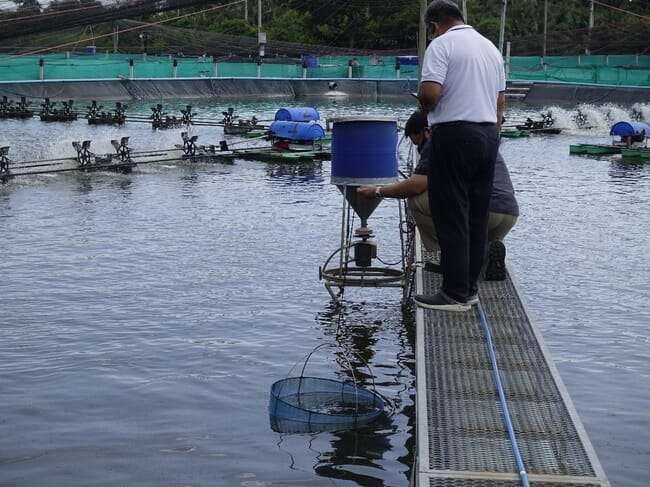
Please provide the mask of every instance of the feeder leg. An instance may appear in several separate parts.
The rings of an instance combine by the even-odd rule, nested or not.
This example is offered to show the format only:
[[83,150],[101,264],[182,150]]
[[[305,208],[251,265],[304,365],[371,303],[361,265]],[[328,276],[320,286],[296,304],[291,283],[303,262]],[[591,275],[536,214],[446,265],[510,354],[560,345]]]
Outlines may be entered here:
[[331,283],[326,281],[325,286],[332,299],[336,304],[340,306],[341,303],[338,297],[336,296],[331,287]]

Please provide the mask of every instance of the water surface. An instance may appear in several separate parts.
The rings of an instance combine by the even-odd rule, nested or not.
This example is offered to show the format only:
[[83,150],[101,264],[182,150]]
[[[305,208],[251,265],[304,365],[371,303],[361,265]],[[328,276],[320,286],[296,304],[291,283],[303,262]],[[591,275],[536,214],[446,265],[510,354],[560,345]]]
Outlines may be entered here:
[[[0,485],[138,486],[407,486],[414,442],[414,326],[409,312],[401,310],[399,289],[347,289],[342,308],[334,307],[317,271],[339,242],[342,198],[337,188],[329,184],[330,164],[282,165],[237,160],[234,165],[165,163],[137,166],[131,175],[65,173],[14,179],[0,187],[0,247],[2,251],[2,313],[0,317]],[[622,163],[619,156],[593,159],[568,155],[569,143],[608,139],[607,113],[632,113],[632,107],[590,107],[594,129],[581,129],[571,122],[574,109],[550,107],[566,129],[562,135],[503,140],[501,149],[510,168],[523,215],[507,239],[508,256],[532,312],[613,486],[644,486],[650,473],[650,356],[647,301],[650,189],[650,165]],[[273,430],[267,412],[270,384],[296,371],[295,365],[321,344],[329,344],[310,357],[306,373],[333,378],[349,378],[352,372],[388,400],[388,413],[378,424],[352,432],[286,433]],[[95,152],[111,152],[110,139],[130,135],[133,150],[167,148],[181,142],[179,130],[153,132],[146,123],[129,123],[124,128],[88,127],[83,120],[65,125],[34,121],[3,121],[14,161],[73,155],[70,141],[92,139]],[[370,218],[381,256],[391,263],[399,260],[397,205],[385,200]],[[368,113],[397,116],[402,126],[413,106],[320,101],[314,104],[324,117]],[[278,105],[239,104],[241,117],[271,118]],[[223,136],[217,127],[194,127],[200,143],[217,143]],[[205,101],[194,106],[201,118],[219,117],[225,106]],[[506,114],[510,120],[523,120],[536,112],[514,105]],[[168,102],[167,111],[178,112],[186,103]],[[141,104],[131,109],[149,115],[149,105]]]

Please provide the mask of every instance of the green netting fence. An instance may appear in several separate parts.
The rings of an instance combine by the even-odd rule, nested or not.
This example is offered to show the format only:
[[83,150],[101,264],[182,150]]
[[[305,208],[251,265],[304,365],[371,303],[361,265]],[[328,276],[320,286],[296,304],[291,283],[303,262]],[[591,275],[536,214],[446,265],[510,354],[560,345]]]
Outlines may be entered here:
[[[0,81],[62,80],[130,78],[134,79],[218,77],[231,78],[257,77],[264,78],[355,78],[378,79],[418,79],[417,56],[305,56],[301,59],[276,58],[266,59],[259,65],[256,60],[202,57],[195,58],[158,55],[98,53],[90,45],[84,53],[74,52],[42,55],[20,56],[0,55]],[[531,56],[510,58],[507,68],[510,80],[529,81],[556,81],[633,86],[650,86],[650,55],[615,55],[609,56],[594,55],[590,56],[548,56],[544,58]]]
[[633,86],[650,86],[650,55],[587,55],[583,56],[553,56],[544,58],[538,57],[514,57],[510,59],[509,74],[509,80],[544,81],[555,81],[602,84]]

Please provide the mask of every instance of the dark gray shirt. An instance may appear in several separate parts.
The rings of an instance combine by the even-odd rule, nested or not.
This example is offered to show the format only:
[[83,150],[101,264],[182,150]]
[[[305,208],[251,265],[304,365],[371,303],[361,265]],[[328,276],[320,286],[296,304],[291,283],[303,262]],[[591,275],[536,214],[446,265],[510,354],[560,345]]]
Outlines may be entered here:
[[[490,208],[490,212],[519,216],[519,209],[514,190],[506,163],[502,155],[499,152],[496,157],[493,185],[491,197]],[[420,158],[414,170],[415,174],[428,176],[429,172],[429,163],[432,144],[428,141],[421,150],[420,154]]]

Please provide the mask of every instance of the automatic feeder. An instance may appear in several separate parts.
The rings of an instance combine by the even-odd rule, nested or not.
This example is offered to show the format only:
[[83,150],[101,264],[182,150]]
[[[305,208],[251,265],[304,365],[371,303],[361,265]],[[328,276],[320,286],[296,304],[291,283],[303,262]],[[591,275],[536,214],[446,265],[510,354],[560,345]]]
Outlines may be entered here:
[[[341,247],[332,253],[322,268],[320,274],[330,295],[337,300],[330,286],[335,285],[342,291],[345,286],[372,287],[395,287],[404,285],[404,270],[373,266],[372,262],[377,256],[377,250],[372,229],[368,225],[368,220],[382,200],[364,198],[357,193],[357,188],[362,185],[374,185],[379,186],[395,182],[398,178],[398,166],[397,151],[398,135],[396,118],[381,116],[333,118],[331,153],[331,183],[336,185],[344,196],[341,235]],[[360,225],[351,236],[348,230],[352,219],[350,207],[360,219]],[[338,252],[339,266],[327,268],[329,263]]]

